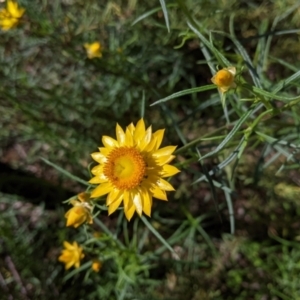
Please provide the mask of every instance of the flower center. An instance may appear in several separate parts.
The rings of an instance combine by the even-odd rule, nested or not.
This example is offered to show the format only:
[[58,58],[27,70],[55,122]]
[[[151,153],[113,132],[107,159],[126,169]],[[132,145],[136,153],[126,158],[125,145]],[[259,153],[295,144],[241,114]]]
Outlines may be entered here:
[[227,70],[219,70],[215,78],[216,83],[215,84],[219,86],[224,86],[231,85],[231,84],[233,80],[233,75]]
[[128,190],[132,189],[136,187],[140,184],[144,177],[146,172],[146,163],[143,157],[139,151],[135,148],[123,147],[113,149],[107,157],[107,161],[104,166],[104,174],[109,180],[112,184],[120,190]]

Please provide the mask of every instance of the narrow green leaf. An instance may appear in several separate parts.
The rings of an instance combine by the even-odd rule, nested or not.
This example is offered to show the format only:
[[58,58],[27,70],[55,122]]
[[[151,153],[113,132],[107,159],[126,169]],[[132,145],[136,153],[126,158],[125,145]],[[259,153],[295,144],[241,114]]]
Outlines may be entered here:
[[188,25],[191,29],[199,38],[203,43],[208,48],[212,51],[217,59],[218,59],[219,63],[227,67],[231,65],[231,63],[226,59],[224,55],[215,48],[212,43],[209,42],[192,24],[188,22]]
[[167,97],[161,99],[151,104],[150,106],[153,106],[170,100],[176,98],[186,95],[190,94],[204,91],[214,89],[216,88],[216,85],[206,85],[204,86],[198,87],[185,90],[175,93]]
[[292,82],[300,78],[300,70],[298,71],[289,77],[279,82],[276,86],[272,92],[275,93],[276,93],[285,87],[286,87]]
[[42,160],[47,164],[51,166],[57,170],[61,173],[70,178],[84,185],[89,186],[89,183],[80,178],[76,176],[75,176],[62,168],[53,163],[46,159],[41,157]]
[[261,87],[261,85],[257,72],[254,67],[252,62],[247,52],[244,47],[243,47],[239,41],[235,36],[234,23],[234,15],[233,13],[230,17],[230,22],[229,26],[230,30],[230,35],[226,34],[225,35],[229,37],[233,42],[237,48],[244,60],[247,64],[249,68],[250,74],[255,85],[256,86]]
[[168,32],[170,32],[170,28],[168,14],[167,8],[164,0],[160,0],[160,2],[164,16],[166,25]]
[[[142,20],[154,14],[162,9],[162,7],[158,7],[148,11],[140,16],[132,22],[131,26],[135,25],[136,24]],[[168,8],[172,7],[176,7],[178,5],[173,3],[174,4],[168,4],[167,6]]]
[[147,227],[157,238],[169,251],[173,253],[177,256],[178,256],[176,252],[174,250],[169,244],[156,230],[148,221],[144,216],[142,216],[140,217],[143,222]]
[[254,109],[250,109],[243,115],[235,125],[233,128],[226,137],[219,145],[216,149],[200,158],[201,160],[205,158],[209,157],[217,153],[224,148],[227,143],[231,140],[240,128],[242,125],[252,113]]
[[[242,86],[249,90],[251,90],[253,93],[261,95],[268,98],[272,98],[273,99],[282,101],[287,102],[298,100],[300,99],[300,96],[294,97],[291,98],[278,95],[273,92],[274,93],[269,92],[257,87],[248,85],[249,84],[243,84]],[[297,77],[300,76],[300,74],[299,74],[298,73]],[[281,88],[282,87],[277,88],[280,90]],[[300,70],[299,72],[300,73]]]
[[142,20],[157,12],[161,10],[161,7],[158,7],[153,9],[149,11],[148,11],[140,16],[132,22],[131,26],[135,25],[136,24]]

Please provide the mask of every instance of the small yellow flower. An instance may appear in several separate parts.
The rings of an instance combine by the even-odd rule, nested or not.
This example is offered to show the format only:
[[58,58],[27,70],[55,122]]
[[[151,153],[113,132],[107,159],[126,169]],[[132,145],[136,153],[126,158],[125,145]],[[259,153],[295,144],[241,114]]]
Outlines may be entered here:
[[131,219],[135,211],[141,216],[143,211],[147,216],[151,215],[152,197],[167,201],[166,191],[174,191],[173,186],[163,178],[172,176],[180,171],[177,168],[168,164],[176,157],[172,154],[175,150],[177,146],[169,146],[159,149],[164,135],[164,129],[152,133],[151,125],[147,130],[142,118],[135,127],[132,123],[127,127],[125,132],[117,123],[116,130],[116,140],[108,136],[103,136],[102,141],[104,147],[99,148],[100,152],[93,153],[92,158],[100,164],[94,167],[91,171],[94,176],[89,182],[93,184],[98,184],[91,194],[91,198],[97,198],[107,194],[106,204],[108,207],[108,215],[112,214],[123,202],[124,206],[124,212],[127,219]]
[[0,27],[4,30],[8,30],[14,27],[18,24],[20,19],[23,15],[25,11],[25,9],[21,8],[18,7],[18,3],[14,1],[8,0],[6,9],[4,9],[0,10]]
[[73,206],[71,209],[66,212],[65,217],[67,220],[66,227],[72,226],[75,228],[86,222],[86,223],[90,224],[94,223],[92,218],[91,213],[92,208],[89,201],[90,197],[91,196],[87,193],[81,193],[77,196],[78,200],[71,200],[70,202]]
[[64,241],[64,249],[58,259],[61,262],[65,264],[65,269],[67,270],[73,266],[73,264],[75,268],[79,268],[80,264],[80,260],[84,258],[84,256],[83,249],[76,243],[78,242],[73,242],[73,244],[68,243],[70,242]]
[[102,56],[102,48],[100,43],[99,42],[95,42],[90,44],[86,43],[84,44],[84,48],[85,48],[87,53],[87,57],[90,59],[97,57],[101,58]]
[[99,260],[95,259],[94,261],[93,259],[92,267],[91,265],[93,271],[95,272],[99,272],[102,267],[102,264]]
[[218,71],[211,79],[211,80],[218,88],[221,93],[225,93],[226,92],[231,88],[235,88],[236,86],[234,80],[236,72],[236,68],[234,67],[229,67],[227,68],[223,68],[223,69]]

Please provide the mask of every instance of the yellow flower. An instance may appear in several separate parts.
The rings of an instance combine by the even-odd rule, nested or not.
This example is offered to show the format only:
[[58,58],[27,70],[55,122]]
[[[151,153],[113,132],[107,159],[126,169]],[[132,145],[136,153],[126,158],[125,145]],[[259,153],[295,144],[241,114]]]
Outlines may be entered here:
[[162,178],[171,176],[179,172],[177,168],[168,164],[173,160],[175,156],[171,154],[175,151],[176,146],[169,146],[159,149],[163,138],[164,133],[163,129],[152,133],[152,128],[145,129],[145,125],[142,118],[135,127],[132,123],[127,127],[125,132],[117,123],[116,130],[117,140],[107,136],[102,136],[102,142],[105,147],[99,148],[100,152],[93,153],[92,158],[100,164],[90,170],[94,176],[89,182],[93,184],[99,184],[94,190],[91,195],[93,199],[107,194],[106,204],[108,207],[108,213],[112,214],[123,202],[125,215],[129,221],[136,210],[141,217],[143,211],[147,216],[151,216],[152,197],[162,200],[167,200],[166,191],[174,191],[173,186]]
[[92,218],[91,213],[92,208],[89,202],[90,195],[87,193],[81,193],[77,196],[78,200],[71,200],[72,208],[66,212],[65,217],[67,220],[66,227],[72,226],[75,228],[86,222],[86,223],[90,224],[94,223]]
[[93,259],[92,267],[91,265],[93,271],[95,272],[99,272],[102,267],[102,264],[99,260],[95,259],[94,261]]
[[101,45],[99,42],[95,42],[90,44],[86,43],[84,45],[85,50],[86,48],[87,55],[89,59],[92,59],[96,57],[102,58]]
[[223,69],[218,71],[211,79],[211,80],[218,88],[221,93],[225,93],[226,92],[231,88],[235,88],[236,86],[234,80],[236,72],[236,68],[234,67],[229,67],[227,68],[223,68]]
[[78,242],[73,242],[73,244],[68,243],[70,242],[64,241],[64,249],[58,259],[61,262],[65,264],[65,269],[67,270],[73,266],[73,264],[75,268],[79,268],[80,264],[80,260],[84,258],[83,249],[76,243]]
[[25,9],[21,8],[18,7],[18,3],[14,1],[8,0],[7,3],[7,8],[5,9],[0,10],[0,27],[4,30],[8,30],[14,27],[18,24],[20,19],[23,15],[25,11]]

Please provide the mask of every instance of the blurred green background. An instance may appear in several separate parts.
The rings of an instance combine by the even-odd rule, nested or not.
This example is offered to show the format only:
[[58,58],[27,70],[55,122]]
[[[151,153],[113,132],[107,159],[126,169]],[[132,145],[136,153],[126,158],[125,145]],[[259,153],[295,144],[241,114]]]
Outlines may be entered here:
[[[67,207],[61,202],[84,190],[83,186],[43,161],[42,157],[85,181],[89,179],[90,154],[101,145],[101,135],[113,135],[117,121],[123,127],[144,117],[147,125],[152,125],[154,130],[166,128],[164,143],[181,146],[211,132],[216,139],[194,144],[203,155],[213,150],[232,127],[227,118],[237,121],[250,106],[248,102],[238,101],[233,94],[228,98],[228,112],[224,112],[217,90],[194,93],[152,106],[155,101],[183,90],[210,84],[212,75],[209,64],[222,68],[214,55],[206,56],[204,46],[186,23],[195,21],[208,40],[240,71],[251,69],[237,45],[228,37],[234,35],[247,53],[258,74],[261,86],[268,91],[295,73],[296,79],[281,92],[287,97],[299,96],[300,44],[300,2],[295,0],[253,1],[211,1],[207,0],[149,1],[44,0],[28,1],[17,1],[26,11],[18,27],[12,30],[0,32],[0,193],[0,299],[185,299],[189,300],[216,299],[300,299],[300,220],[300,183],[298,147],[289,146],[299,144],[299,109],[296,105],[288,112],[262,124],[259,131],[287,143],[275,145],[253,138],[240,159],[233,180],[230,174],[234,168],[231,164],[211,177],[230,189],[230,202],[221,188],[211,189],[210,183],[203,181],[191,184],[229,156],[239,142],[235,139],[221,152],[199,163],[196,147],[178,153],[177,162],[183,172],[171,180],[177,191],[170,195],[168,203],[156,203],[150,222],[164,238],[175,237],[172,246],[180,256],[176,258],[166,251],[156,254],[147,272],[141,272],[122,291],[122,285],[116,286],[118,273],[108,262],[99,273],[81,272],[66,280],[64,266],[57,261],[64,240],[74,238],[77,234],[76,229],[66,229],[64,215]],[[98,41],[103,46],[102,58],[88,59],[83,44]],[[102,216],[106,226],[113,229],[117,222],[117,216]],[[149,238],[148,253],[160,247],[159,241]],[[228,201],[233,205],[235,232],[231,235],[232,221]],[[170,27],[169,33],[161,4],[166,4]],[[244,81],[251,82],[248,70],[242,76]],[[240,91],[237,97],[244,100],[250,96]],[[123,240],[121,226],[118,230],[118,239]],[[143,255],[140,256],[135,265],[143,264]],[[136,229],[128,224],[130,234]],[[95,223],[94,231],[100,230]]]

